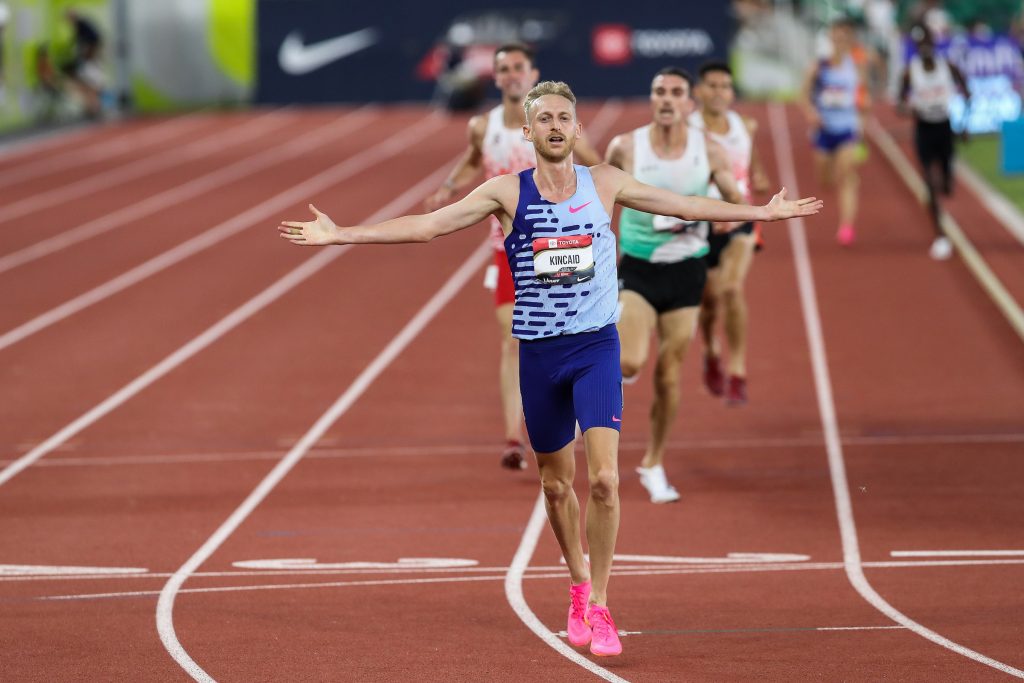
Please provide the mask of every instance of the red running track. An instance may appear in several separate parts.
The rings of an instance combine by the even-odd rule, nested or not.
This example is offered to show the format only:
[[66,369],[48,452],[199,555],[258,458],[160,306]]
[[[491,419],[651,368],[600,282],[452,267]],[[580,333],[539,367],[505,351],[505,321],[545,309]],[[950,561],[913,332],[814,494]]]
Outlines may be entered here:
[[[424,109],[374,111],[371,121],[240,179],[0,274],[6,296],[0,336],[47,315],[47,324],[0,348],[0,437],[6,466],[36,459],[0,484],[0,667],[6,680],[190,680],[158,635],[157,598],[172,575],[200,550],[283,458],[306,454],[218,541],[175,596],[169,626],[185,654],[215,680],[562,680],[603,676],[612,680],[1002,680],[1010,675],[932,642],[875,609],[848,581],[828,453],[789,228],[773,225],[750,278],[752,403],[730,410],[700,391],[696,348],[684,369],[684,401],[667,464],[684,501],[672,506],[649,505],[633,471],[645,440],[649,378],[627,389],[621,461],[623,524],[611,597],[626,653],[583,669],[525,627],[508,602],[505,585],[539,493],[534,469],[517,474],[498,469],[497,338],[488,295],[479,285],[481,228],[423,245],[314,252],[285,247],[273,234],[279,217],[301,215],[309,198],[342,223],[413,208],[461,150],[465,120],[432,120]],[[1024,366],[1018,340],[958,261],[936,264],[926,257],[927,221],[878,153],[864,169],[861,239],[853,251],[834,246],[834,206],[805,225],[838,438],[864,576],[882,598],[911,621],[1011,670],[1024,668],[1020,594],[1024,557],[1019,531],[1024,431]],[[0,224],[0,257],[172,188],[358,111],[284,112],[281,129],[73,200],[52,200],[39,224],[16,219]],[[551,534],[544,528],[521,581],[525,604],[551,634],[564,627],[566,576]],[[791,162],[802,194],[818,193],[798,117],[750,107],[761,124],[760,150],[774,178]],[[0,209],[35,194],[115,170],[142,157],[130,152],[23,181]],[[244,225],[114,292],[109,282],[240,215]],[[136,122],[77,135],[34,156],[56,160],[163,124]],[[154,145],[168,154],[211,133],[246,126],[250,116],[206,117]],[[645,104],[586,108],[582,119],[609,125],[597,143],[645,121]],[[307,450],[303,437],[342,394],[352,399]],[[906,551],[1005,551],[1000,556],[893,557]],[[388,153],[386,144],[415,125],[416,141]],[[411,320],[422,322],[376,366]],[[91,289],[97,298],[70,310],[67,304]],[[306,280],[280,280],[306,263]],[[422,315],[439,292],[451,301]],[[777,148],[783,122],[793,145]],[[362,165],[327,171],[357,157]],[[442,289],[463,274],[465,286]]]

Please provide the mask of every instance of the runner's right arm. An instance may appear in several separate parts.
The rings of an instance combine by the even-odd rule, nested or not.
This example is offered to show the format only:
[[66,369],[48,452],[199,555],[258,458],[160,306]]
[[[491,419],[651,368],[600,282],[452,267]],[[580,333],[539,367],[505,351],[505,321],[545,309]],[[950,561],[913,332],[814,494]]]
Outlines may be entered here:
[[315,246],[374,243],[378,244],[424,242],[475,225],[490,215],[505,216],[505,206],[513,203],[518,195],[519,185],[518,176],[506,175],[487,180],[461,200],[430,213],[404,216],[371,225],[344,227],[337,226],[328,215],[309,205],[314,217],[311,221],[282,221],[278,227],[279,236],[299,246]]
[[471,118],[467,128],[468,144],[464,153],[441,186],[433,195],[426,200],[425,207],[428,211],[433,211],[450,202],[459,190],[475,179],[481,172],[483,168],[483,157],[482,150],[487,121],[486,117],[478,115]]

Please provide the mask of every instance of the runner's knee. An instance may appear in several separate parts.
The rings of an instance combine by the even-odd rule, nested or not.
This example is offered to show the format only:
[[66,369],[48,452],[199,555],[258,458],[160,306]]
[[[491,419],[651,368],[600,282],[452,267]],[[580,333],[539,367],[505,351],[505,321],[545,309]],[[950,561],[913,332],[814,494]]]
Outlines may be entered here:
[[557,503],[565,499],[571,489],[571,479],[561,475],[549,473],[542,473],[542,490],[547,500],[551,503]]
[[590,476],[590,488],[591,496],[595,502],[608,505],[613,504],[617,496],[619,480],[618,473],[614,467],[601,467]]

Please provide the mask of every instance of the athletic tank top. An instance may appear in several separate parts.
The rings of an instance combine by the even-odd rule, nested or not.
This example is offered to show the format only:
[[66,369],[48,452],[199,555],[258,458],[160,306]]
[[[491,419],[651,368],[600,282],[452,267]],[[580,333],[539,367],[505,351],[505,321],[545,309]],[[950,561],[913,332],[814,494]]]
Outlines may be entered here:
[[[518,173],[523,170],[536,166],[536,158],[534,144],[525,138],[521,127],[507,128],[504,124],[504,110],[501,104],[489,111],[482,146],[482,158],[485,177],[489,179],[501,175]],[[491,232],[492,244],[497,251],[504,250],[504,235],[499,221],[491,216]]]
[[940,123],[949,119],[949,104],[955,92],[955,84],[947,61],[936,56],[933,70],[929,71],[924,68],[924,61],[918,54],[911,59],[909,67],[910,83],[910,104],[916,116],[923,121],[931,123]]
[[[707,240],[709,225],[703,221],[683,221],[676,217],[656,216],[624,207],[621,212],[619,227],[621,251],[632,257],[658,263],[678,262],[688,258],[702,257],[709,249]],[[707,196],[709,187],[710,166],[703,132],[692,128],[688,131],[686,147],[681,157],[671,160],[659,159],[651,146],[648,125],[633,131],[634,161],[633,175],[641,182],[683,195]]]
[[843,133],[859,130],[859,118],[856,104],[859,75],[854,59],[849,54],[836,66],[826,59],[819,62],[814,98],[814,104],[820,115],[823,130],[830,133]]
[[515,293],[511,335],[522,340],[535,339],[593,331],[615,322],[617,317],[617,280],[615,235],[610,228],[610,220],[599,198],[589,168],[575,164],[577,190],[567,201],[555,204],[541,197],[534,180],[534,168],[519,172],[520,193],[511,231],[503,242],[513,278]]
[[[750,164],[752,148],[752,140],[745,122],[740,115],[732,111],[727,111],[726,116],[729,127],[725,134],[706,131],[707,135],[725,149],[730,162],[730,168],[745,201],[749,202],[751,198],[750,185]],[[705,125],[703,117],[700,112],[693,112],[689,118],[690,126],[705,131]],[[722,198],[721,194],[716,185],[711,184],[708,195],[714,198]]]

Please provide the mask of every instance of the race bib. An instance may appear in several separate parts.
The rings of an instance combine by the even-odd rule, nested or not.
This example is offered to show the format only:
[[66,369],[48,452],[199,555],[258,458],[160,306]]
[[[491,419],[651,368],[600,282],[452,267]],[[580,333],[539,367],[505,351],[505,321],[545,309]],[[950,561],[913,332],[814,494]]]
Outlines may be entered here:
[[846,88],[840,87],[832,87],[826,86],[821,91],[819,97],[819,103],[822,108],[837,109],[847,109],[855,106],[854,92]]
[[594,278],[595,266],[591,235],[550,238],[539,238],[532,241],[535,278],[541,283],[556,285],[570,285],[584,282]]
[[676,234],[687,233],[697,233],[703,221],[686,221],[674,216],[669,216],[653,215],[652,224],[654,232],[667,232]]

